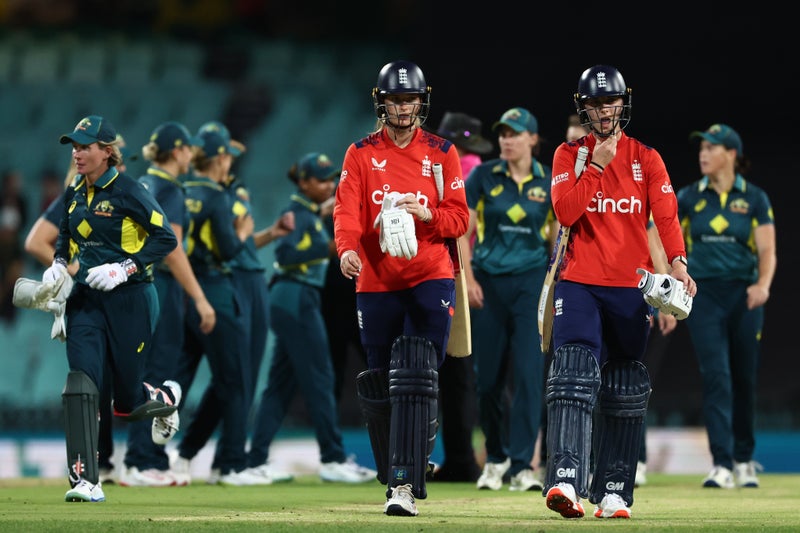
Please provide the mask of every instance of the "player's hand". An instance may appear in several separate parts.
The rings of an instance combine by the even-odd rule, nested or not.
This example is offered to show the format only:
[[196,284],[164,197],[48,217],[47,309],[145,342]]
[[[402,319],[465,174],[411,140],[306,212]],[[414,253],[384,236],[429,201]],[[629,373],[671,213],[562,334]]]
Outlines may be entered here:
[[125,268],[119,263],[106,263],[89,269],[86,279],[87,284],[92,288],[103,291],[110,291],[128,280],[128,274]]
[[343,275],[348,279],[352,279],[360,274],[362,267],[362,263],[360,258],[355,250],[346,250],[340,258],[340,269]]
[[43,274],[42,278],[42,282],[46,283],[49,282],[58,282],[64,277],[69,275],[67,269],[62,262],[58,260],[54,260],[51,266],[46,269]]
[[393,198],[386,196],[384,200],[382,209],[376,220],[376,225],[380,225],[380,233],[379,237],[381,249],[384,253],[388,253],[394,257],[402,256],[409,260],[416,256],[418,249],[418,244],[416,239],[414,218],[406,209],[396,207]]
[[591,156],[591,161],[598,164],[604,168],[608,166],[615,157],[617,149],[618,134],[614,134],[604,139],[596,144]]
[[200,322],[199,327],[202,333],[209,334],[214,329],[216,322],[216,314],[214,309],[206,299],[195,300],[195,307],[200,317]]
[[467,290],[469,305],[470,308],[482,309],[484,304],[484,295],[482,290],[482,286],[473,278],[473,280],[467,279]]
[[751,310],[757,307],[763,306],[767,301],[769,297],[769,290],[757,284],[754,284],[747,287],[746,294],[747,292],[747,308]]
[[660,331],[662,335],[667,335],[674,331],[677,325],[677,318],[673,315],[665,313],[658,313],[658,326]]

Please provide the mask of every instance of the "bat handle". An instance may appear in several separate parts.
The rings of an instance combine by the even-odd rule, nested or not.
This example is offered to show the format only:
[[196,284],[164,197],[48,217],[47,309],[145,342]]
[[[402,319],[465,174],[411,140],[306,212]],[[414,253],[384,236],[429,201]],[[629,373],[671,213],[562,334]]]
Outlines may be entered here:
[[440,202],[443,198],[444,188],[443,180],[444,180],[443,176],[442,163],[433,163],[432,169],[439,198]]

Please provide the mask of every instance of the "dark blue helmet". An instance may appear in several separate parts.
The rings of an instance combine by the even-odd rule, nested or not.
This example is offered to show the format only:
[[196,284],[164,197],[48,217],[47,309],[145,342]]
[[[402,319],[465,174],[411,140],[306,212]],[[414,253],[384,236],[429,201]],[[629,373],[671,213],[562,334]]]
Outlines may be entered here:
[[419,121],[419,125],[425,122],[429,114],[431,89],[427,84],[422,70],[415,64],[409,61],[399,60],[386,64],[379,73],[376,84],[372,92],[373,100],[376,116],[385,123],[387,116],[385,102],[386,95],[405,94],[419,94],[422,102],[420,110],[416,117]]
[[616,68],[606,65],[596,65],[585,70],[579,79],[577,91],[574,95],[574,100],[582,125],[590,128],[596,133],[602,136],[609,136],[600,132],[593,126],[594,122],[588,115],[585,109],[586,101],[593,98],[610,97],[621,97],[623,101],[622,109],[618,119],[619,130],[624,129],[629,123],[631,116],[631,109],[632,91],[626,84],[621,74]]

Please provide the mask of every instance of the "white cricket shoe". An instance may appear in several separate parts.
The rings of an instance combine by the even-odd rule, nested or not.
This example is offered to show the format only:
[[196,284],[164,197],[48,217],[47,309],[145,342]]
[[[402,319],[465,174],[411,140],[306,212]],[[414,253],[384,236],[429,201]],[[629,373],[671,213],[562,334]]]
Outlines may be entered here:
[[510,467],[511,463],[510,457],[506,459],[503,463],[496,463],[486,462],[481,475],[476,483],[477,489],[501,490],[503,483],[503,477]]
[[392,494],[385,504],[384,511],[385,515],[398,516],[417,516],[418,512],[412,490],[412,484],[406,484],[392,488]]
[[119,485],[126,487],[164,487],[176,485],[176,481],[170,471],[164,471],[153,468],[151,469],[140,470],[136,467],[123,467],[121,475],[119,479]]
[[613,493],[606,493],[601,501],[596,507],[594,514],[595,517],[600,518],[631,518],[631,510],[619,494]]
[[532,469],[523,469],[511,478],[509,490],[512,491],[541,491],[543,488],[543,483],[536,475]]
[[109,484],[111,485],[116,484],[117,480],[115,472],[113,468],[109,468],[99,467],[99,484]]
[[[179,429],[180,423],[179,414],[177,410],[170,415],[163,417],[154,417],[152,421],[151,434],[152,441],[156,444],[160,445],[164,445],[172,439]],[[182,396],[182,390],[180,385],[176,381],[168,380],[162,384],[162,388],[169,388],[174,396],[175,400],[173,405],[179,406]],[[157,388],[156,395],[160,392]]]
[[756,472],[763,471],[763,466],[759,463],[755,461],[748,461],[750,462],[738,463],[734,463],[734,477],[736,486],[746,488],[759,488],[759,480]]
[[170,467],[170,472],[174,480],[176,486],[188,486],[191,482],[191,460],[181,457],[177,449],[173,449],[168,452]]
[[281,471],[276,469],[268,463],[265,463],[258,466],[247,468],[246,472],[254,478],[263,480],[260,484],[268,485],[273,483],[288,482],[293,481],[294,477],[291,473]]
[[551,487],[546,494],[546,506],[550,509],[559,513],[563,518],[582,518],[585,513],[584,509],[576,492],[573,486],[568,483],[560,482]]
[[646,463],[642,461],[638,461],[637,466],[634,484],[634,487],[639,487],[647,484],[647,467]]
[[357,483],[369,482],[375,480],[377,475],[376,471],[366,467],[357,464],[351,456],[346,461],[341,463],[333,462],[322,463],[320,469],[320,476],[323,481],[330,482]]
[[711,471],[707,477],[703,480],[703,487],[731,489],[735,487],[732,471],[722,466],[716,465]]
[[66,492],[65,497],[65,502],[104,502],[105,498],[101,483],[93,484],[88,481],[81,479],[77,484]]

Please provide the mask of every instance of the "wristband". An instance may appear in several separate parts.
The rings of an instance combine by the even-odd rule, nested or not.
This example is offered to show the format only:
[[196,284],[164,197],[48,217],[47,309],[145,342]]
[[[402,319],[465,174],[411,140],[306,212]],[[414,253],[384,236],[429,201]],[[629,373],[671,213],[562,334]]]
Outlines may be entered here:
[[124,261],[120,263],[120,264],[125,271],[129,277],[135,274],[139,270],[135,262],[132,258],[129,258]]
[[677,255],[679,256],[674,257],[670,263],[670,265],[674,264],[675,261],[678,261],[682,263],[688,268],[688,261],[686,257],[681,255]]
[[589,164],[595,166],[601,172],[605,171],[604,170],[604,167],[601,165],[593,161]]
[[421,219],[422,222],[427,224],[428,223],[432,220],[432,213],[429,208],[425,207],[424,208],[424,213]]

